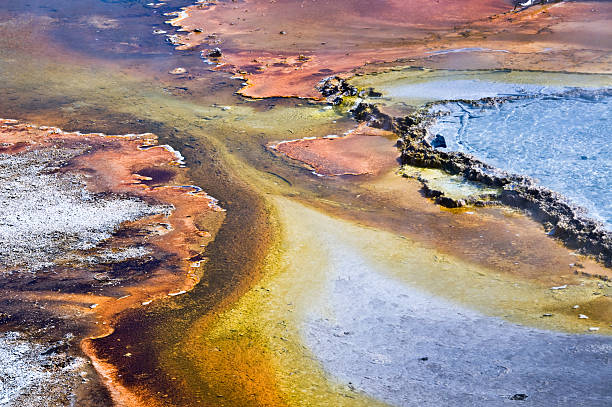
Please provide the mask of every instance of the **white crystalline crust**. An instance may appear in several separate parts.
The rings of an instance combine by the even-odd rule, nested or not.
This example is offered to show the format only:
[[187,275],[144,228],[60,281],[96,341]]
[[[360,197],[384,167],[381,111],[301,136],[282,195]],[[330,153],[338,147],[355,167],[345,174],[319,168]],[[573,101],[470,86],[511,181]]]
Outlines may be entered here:
[[612,186],[610,175],[612,171],[612,148],[610,142],[610,135],[612,131],[612,93],[611,89],[589,90],[573,89],[563,93],[553,94],[538,93],[524,99],[512,100],[492,106],[473,106],[460,102],[447,103],[433,108],[439,111],[445,111],[449,114],[440,118],[429,130],[430,134],[439,134],[444,137],[449,149],[470,154],[483,161],[508,172],[529,176],[535,179],[542,185],[566,196],[574,203],[587,209],[589,216],[603,222],[609,230],[612,226]]
[[72,357],[59,353],[44,354],[47,347],[27,341],[17,332],[0,333],[0,388],[0,407],[49,406],[64,406],[75,405],[75,388],[86,379],[82,375],[83,369],[86,364],[85,359]]
[[152,205],[136,198],[107,194],[103,196],[90,193],[86,188],[83,176],[57,171],[65,162],[82,152],[78,150],[56,149],[41,149],[18,155],[0,154],[0,266],[9,270],[23,270],[36,271],[53,264],[53,260],[74,250],[90,249],[109,237],[124,221],[130,221],[147,216],[168,212],[170,208],[163,205]]

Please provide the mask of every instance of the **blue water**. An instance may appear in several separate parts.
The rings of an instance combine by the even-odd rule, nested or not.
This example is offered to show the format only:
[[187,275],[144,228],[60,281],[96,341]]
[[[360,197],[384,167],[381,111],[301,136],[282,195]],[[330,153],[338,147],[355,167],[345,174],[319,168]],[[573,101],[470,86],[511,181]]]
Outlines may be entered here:
[[469,153],[486,162],[509,172],[531,176],[541,184],[568,197],[572,202],[587,209],[591,216],[603,222],[609,230],[612,224],[612,89],[600,90],[574,90],[556,95],[538,94],[526,99],[505,102],[494,107],[475,107],[459,102],[446,103],[434,109],[451,113],[439,119],[430,130],[431,135],[440,134],[444,136],[449,149]]
[[30,0],[26,1],[0,0],[0,10],[10,18],[18,18],[18,16],[44,16],[53,19],[54,23],[50,25],[48,34],[51,39],[70,49],[100,58],[115,60],[119,58],[147,58],[151,64],[151,58],[157,56],[167,58],[171,57],[174,51],[163,35],[153,35],[153,30],[162,29],[170,32],[174,31],[165,21],[164,13],[175,11],[181,7],[194,4],[195,0],[174,0],[166,2],[159,9],[146,6],[149,1],[141,0]]

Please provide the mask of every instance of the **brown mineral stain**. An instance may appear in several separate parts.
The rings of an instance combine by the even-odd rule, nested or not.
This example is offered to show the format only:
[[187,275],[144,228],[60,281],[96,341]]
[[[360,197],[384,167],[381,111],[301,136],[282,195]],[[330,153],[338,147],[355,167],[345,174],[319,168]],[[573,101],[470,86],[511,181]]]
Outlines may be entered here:
[[191,340],[192,349],[197,350],[197,356],[194,360],[200,374],[205,374],[214,394],[208,399],[216,397],[228,405],[255,406],[287,406],[275,382],[276,371],[272,359],[271,351],[267,348],[266,343],[255,336],[248,335],[245,336],[221,337]]
[[[113,401],[116,406],[129,407],[159,407],[164,405],[150,396],[146,391],[132,388],[128,388],[121,383],[117,376],[117,370],[113,365],[105,361],[95,357],[95,348],[91,345],[91,341],[87,340],[82,342],[81,346],[84,352],[91,358],[93,366],[105,382],[110,391]],[[128,355],[124,357],[130,357]]]
[[515,13],[510,1],[461,1],[443,0],[435,2],[407,1],[386,1],[373,4],[366,0],[297,2],[287,1],[244,0],[239,2],[219,3],[210,6],[200,5],[189,7],[177,18],[169,22],[188,32],[179,37],[179,49],[221,47],[223,56],[211,60],[221,64],[218,68],[243,76],[247,83],[239,92],[243,95],[256,98],[279,96],[320,97],[315,88],[316,83],[325,77],[377,62],[388,62],[400,59],[419,58],[421,64],[433,57],[440,66],[454,67],[456,56],[463,57],[465,53],[453,53],[441,57],[431,53],[439,50],[473,48],[482,49],[473,56],[482,68],[544,69],[597,72],[609,72],[610,32],[609,20],[612,13],[612,4],[604,2],[564,3],[534,7]]
[[[554,239],[546,236],[541,224],[516,211],[510,211],[501,207],[483,208],[470,207],[451,210],[439,206],[423,196],[420,191],[421,185],[419,181],[403,178],[392,171],[381,175],[374,180],[360,179],[330,179],[329,182],[342,183],[358,183],[363,188],[359,194],[344,202],[333,200],[304,201],[337,217],[391,232],[419,242],[423,245],[473,264],[492,269],[498,272],[552,286],[567,284],[578,284],[586,278],[580,272],[585,272],[592,276],[598,275],[612,279],[612,271],[591,259],[576,255]],[[577,269],[576,262],[583,268]],[[370,210],[375,207],[383,209]]]

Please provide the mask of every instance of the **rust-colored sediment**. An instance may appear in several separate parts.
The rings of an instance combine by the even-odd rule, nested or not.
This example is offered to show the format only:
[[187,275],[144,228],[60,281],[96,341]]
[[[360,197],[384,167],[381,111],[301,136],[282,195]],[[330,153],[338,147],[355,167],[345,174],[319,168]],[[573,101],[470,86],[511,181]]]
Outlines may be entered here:
[[452,54],[441,57],[431,52],[448,49],[480,48],[497,52],[468,53],[472,62],[482,68],[502,68],[610,72],[611,27],[608,23],[612,14],[612,4],[605,2],[558,3],[534,7],[518,12],[513,11],[512,2],[504,0],[486,1],[470,0],[466,1],[442,0],[434,2],[389,0],[373,3],[365,0],[296,2],[292,1],[243,0],[187,7],[172,23],[188,33],[179,37],[179,49],[202,47],[206,50],[218,46],[223,50],[219,69],[225,69],[243,76],[248,84],[239,91],[244,95],[257,98],[277,96],[320,97],[314,86],[320,79],[371,63],[413,58],[437,60],[442,66],[453,68],[458,63],[464,65],[465,53]]
[[[85,185],[90,192],[135,197],[154,204],[170,205],[170,213],[149,216],[130,222],[124,222],[113,236],[102,243],[112,251],[121,248],[146,247],[157,261],[143,266],[147,271],[125,269],[125,275],[119,275],[119,285],[106,283],[117,278],[117,268],[100,265],[94,266],[98,272],[92,279],[86,268],[55,261],[54,272],[38,276],[37,280],[53,279],[52,275],[59,275],[63,279],[73,279],[79,282],[79,291],[71,292],[65,288],[59,292],[52,290],[29,290],[19,293],[19,298],[29,301],[42,303],[58,315],[68,315],[88,321],[92,338],[111,334],[114,320],[121,312],[130,308],[145,306],[154,300],[176,295],[189,290],[199,281],[205,259],[201,255],[206,245],[210,242],[223,221],[224,213],[212,198],[195,186],[191,186],[179,154],[167,146],[160,146],[153,134],[113,136],[64,132],[55,128],[33,126],[10,120],[0,120],[1,153],[16,155],[41,149],[76,149],[84,151],[59,170],[63,173],[84,175]],[[108,385],[116,403],[123,406],[140,405],[139,397],[119,384],[111,365],[97,358],[88,338],[82,342],[82,349],[92,360],[94,365]],[[11,289],[3,291],[3,298],[14,297],[20,289],[13,284]],[[83,285],[90,286],[90,291],[83,290]]]
[[197,356],[191,359],[199,372],[204,372],[207,376],[207,380],[215,389],[223,399],[225,405],[239,405],[276,406],[280,407],[288,405],[278,388],[277,379],[277,368],[274,364],[273,355],[264,342],[253,336],[224,338],[216,337],[212,340],[208,338],[202,338],[201,332],[206,332],[207,325],[198,323],[192,329],[201,335],[195,335],[197,339],[188,339],[190,349],[197,350]]
[[398,164],[399,153],[396,147],[396,138],[392,132],[376,129],[362,125],[344,137],[331,136],[314,139],[303,139],[281,142],[269,147],[314,169],[317,174],[329,176],[344,175],[377,175],[383,172],[388,171]]

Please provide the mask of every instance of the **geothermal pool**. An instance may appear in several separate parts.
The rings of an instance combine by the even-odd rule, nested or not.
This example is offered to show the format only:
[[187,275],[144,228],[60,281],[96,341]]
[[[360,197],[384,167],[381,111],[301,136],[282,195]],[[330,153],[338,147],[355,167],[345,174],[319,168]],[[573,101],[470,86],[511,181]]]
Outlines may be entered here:
[[[391,115],[410,113],[430,102],[449,113],[432,129],[445,136],[451,148],[466,151],[504,169],[532,175],[609,222],[610,94],[596,89],[609,88],[611,2],[558,2],[515,12],[513,1],[389,0],[373,8],[370,1],[171,0],[157,3],[131,0],[33,0],[26,2],[0,0],[0,118],[0,137],[0,201],[6,203],[0,223],[0,365],[0,406],[158,407],[193,406],[319,406],[503,405],[526,399],[525,405],[611,405],[612,270],[546,234],[543,225],[518,210],[500,205],[446,209],[424,195],[419,177],[460,197],[498,191],[437,170],[400,168],[397,134],[359,122],[349,110],[358,96],[338,105],[325,100],[316,87],[319,80],[340,74]],[[489,97],[506,98],[506,102],[484,109],[467,102]],[[214,46],[222,50],[217,66],[202,60]],[[270,148],[291,139],[290,149]]]
[[512,173],[528,175],[536,179],[540,184],[566,196],[575,204],[585,207],[591,216],[605,223],[609,229],[612,225],[612,180],[610,176],[612,169],[612,89],[570,89],[554,93],[549,89],[542,89],[537,93],[525,90],[521,92],[498,92],[492,87],[493,96],[506,97],[510,95],[518,96],[517,100],[510,98],[490,106],[458,102],[445,103],[432,108],[445,114],[429,130],[431,134],[444,136],[449,150],[460,151],[471,154],[485,162]]

